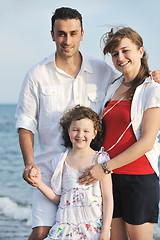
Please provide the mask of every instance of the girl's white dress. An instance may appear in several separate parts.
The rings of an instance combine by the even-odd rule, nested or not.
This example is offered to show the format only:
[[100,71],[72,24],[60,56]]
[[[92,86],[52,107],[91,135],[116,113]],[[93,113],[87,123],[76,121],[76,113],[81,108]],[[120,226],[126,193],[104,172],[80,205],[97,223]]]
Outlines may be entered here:
[[[100,187],[98,182],[89,186],[81,185],[77,183],[78,178],[82,173],[79,172],[66,164],[65,161],[67,155],[69,151],[69,148],[61,155],[61,159],[58,163],[52,178],[51,183],[53,189],[56,194],[61,195],[60,201],[57,212],[56,217],[56,221],[52,228],[51,228],[47,238],[44,240],[55,239],[68,239],[77,240],[82,239],[93,240],[98,240],[101,231],[102,223],[102,200]],[[109,160],[109,155],[101,149],[99,153],[98,160],[97,158],[97,154],[93,161],[94,165],[96,160],[99,163]],[[63,167],[65,163],[65,169],[63,173]]]

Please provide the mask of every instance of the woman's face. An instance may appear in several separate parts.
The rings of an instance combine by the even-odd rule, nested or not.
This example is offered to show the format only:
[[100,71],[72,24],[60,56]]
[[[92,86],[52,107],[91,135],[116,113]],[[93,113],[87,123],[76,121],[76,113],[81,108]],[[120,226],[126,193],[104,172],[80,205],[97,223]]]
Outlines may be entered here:
[[137,47],[130,39],[125,37],[125,38],[122,39],[119,45],[119,46],[114,49],[113,50],[111,54],[113,63],[116,69],[126,76],[132,78],[133,76],[133,78],[138,74],[140,66],[141,66],[141,59],[143,56],[144,50],[142,46],[139,50]]

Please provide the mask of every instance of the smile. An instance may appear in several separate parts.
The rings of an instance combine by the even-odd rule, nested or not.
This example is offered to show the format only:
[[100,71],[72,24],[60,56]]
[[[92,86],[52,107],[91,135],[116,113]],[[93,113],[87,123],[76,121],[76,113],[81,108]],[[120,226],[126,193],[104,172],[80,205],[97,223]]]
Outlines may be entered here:
[[73,47],[72,46],[68,46],[64,45],[65,46],[62,46],[65,51],[70,51]]
[[64,47],[62,48],[66,51],[70,51],[72,49],[70,48]]
[[74,139],[79,143],[84,142],[86,140],[82,139]]
[[119,63],[118,66],[123,67],[127,65],[130,61],[123,63]]

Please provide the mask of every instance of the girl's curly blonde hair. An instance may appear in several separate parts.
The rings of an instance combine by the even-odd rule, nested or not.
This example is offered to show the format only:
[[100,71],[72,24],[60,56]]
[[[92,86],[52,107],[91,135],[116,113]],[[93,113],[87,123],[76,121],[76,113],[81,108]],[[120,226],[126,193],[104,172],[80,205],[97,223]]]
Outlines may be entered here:
[[97,150],[99,150],[101,146],[102,142],[102,132],[103,134],[102,126],[99,115],[90,108],[78,105],[77,105],[71,109],[66,113],[63,116],[60,120],[60,124],[62,131],[62,137],[64,141],[64,146],[67,147],[72,147],[72,142],[71,144],[70,138],[68,133],[68,129],[69,129],[72,122],[72,121],[76,120],[80,120],[86,118],[87,118],[93,121],[94,129],[95,131],[96,129],[97,133],[96,137],[92,140],[91,145],[90,145],[92,149]]

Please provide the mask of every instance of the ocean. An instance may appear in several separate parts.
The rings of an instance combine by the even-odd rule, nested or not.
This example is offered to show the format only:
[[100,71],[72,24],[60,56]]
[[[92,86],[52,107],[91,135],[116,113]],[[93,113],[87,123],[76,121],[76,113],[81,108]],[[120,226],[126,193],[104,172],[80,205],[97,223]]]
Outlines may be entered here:
[[[15,116],[16,105],[12,104],[11,105],[5,104],[0,106],[0,240],[27,240],[31,232],[31,221],[32,223],[31,211],[32,187],[27,184],[22,178],[22,174],[24,167],[21,152],[19,147],[18,136],[15,129]],[[155,225],[154,240],[160,240],[160,216],[159,218],[159,223]]]

